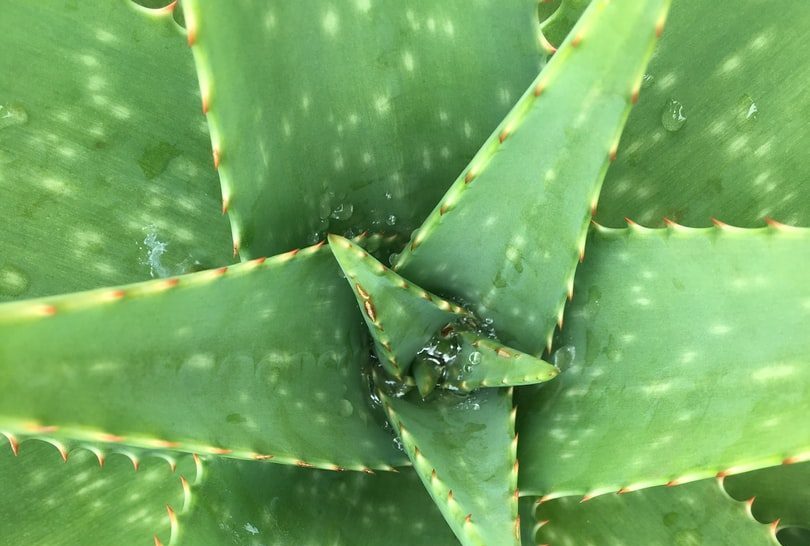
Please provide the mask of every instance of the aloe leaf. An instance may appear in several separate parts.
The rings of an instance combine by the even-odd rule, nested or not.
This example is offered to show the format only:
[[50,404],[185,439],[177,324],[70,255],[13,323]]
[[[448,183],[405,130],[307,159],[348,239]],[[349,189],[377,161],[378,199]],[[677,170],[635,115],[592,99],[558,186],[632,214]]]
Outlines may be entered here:
[[726,493],[739,500],[753,499],[751,510],[755,518],[764,523],[778,522],[778,528],[793,527],[801,527],[810,530],[810,462],[781,465],[726,477],[723,483]]
[[768,216],[793,225],[810,225],[810,185],[806,184],[807,172],[806,150],[810,147],[810,137],[804,117],[795,113],[810,111],[810,96],[805,91],[810,71],[804,52],[810,49],[810,3],[798,1],[784,2],[763,17],[764,4],[757,0],[740,0],[731,12],[722,3],[688,0],[675,2],[667,30],[648,68],[639,104],[631,115],[615,161],[606,179],[596,220],[618,228],[625,216],[649,226],[663,226],[665,216],[687,226],[709,226],[712,216],[738,226],[759,227]]
[[486,545],[491,546],[520,544],[520,530],[518,518],[517,465],[516,455],[517,439],[514,433],[514,414],[511,389],[484,389],[463,397],[445,393],[426,402],[417,397],[399,398],[379,392],[390,422],[399,434],[403,446],[420,478],[457,537],[465,545]]
[[535,509],[538,522],[537,544],[641,544],[653,546],[728,544],[738,546],[777,546],[778,542],[769,526],[761,524],[752,518],[746,505],[729,498],[715,480],[709,479],[671,488],[659,487],[618,495],[605,495],[582,503],[579,498],[566,497],[539,504]]
[[512,0],[501,2],[370,0],[331,3],[283,1],[209,2],[185,1],[186,18],[219,165],[225,202],[243,258],[274,254],[320,240],[326,233],[388,229],[405,235],[419,225],[454,178],[536,74],[544,58],[538,37],[537,0]]
[[499,387],[525,385],[548,381],[557,376],[558,371],[553,365],[535,357],[505,346],[496,341],[467,332],[460,333],[461,347],[458,356],[448,368],[445,380],[445,384],[465,392],[469,392],[481,387]]
[[557,44],[561,44],[572,29],[584,11],[588,6],[591,0],[562,0],[556,10],[546,19],[541,23],[540,28],[544,38],[547,42],[546,46],[553,49]]
[[400,377],[408,371],[415,356],[436,333],[443,326],[468,313],[459,306],[437,297],[410,283],[383,265],[359,246],[340,236],[329,235],[329,245],[353,290],[365,321],[372,335],[381,363],[389,374]]
[[383,473],[371,476],[354,473],[340,473],[221,458],[203,460],[203,475],[197,484],[191,487],[189,509],[178,517],[177,546],[264,544],[287,546],[326,544],[334,546],[362,546],[400,544],[420,544],[453,545],[457,542],[412,470],[404,469],[401,474]]
[[810,265],[810,229],[777,227],[749,230],[728,227],[691,229],[674,226],[665,230],[597,228],[592,235],[588,258],[577,276],[577,291],[560,338],[560,350],[567,353],[561,375],[541,391],[521,391],[521,434],[522,490],[548,498],[565,494],[588,494],[635,489],[666,483],[675,484],[719,474],[724,475],[809,457],[810,426],[805,411],[810,378],[810,285],[805,274]]
[[55,448],[44,441],[30,440],[17,445],[17,456],[4,444],[0,449],[0,479],[4,494],[0,496],[0,533],[4,544],[24,545],[45,544],[56,546],[73,546],[77,544],[96,544],[129,546],[135,544],[168,544],[173,531],[175,514],[184,507],[188,482],[183,476],[191,468],[189,455],[182,458],[179,469],[156,457],[144,458],[136,471],[128,458],[117,453],[106,458],[101,466],[96,453],[82,449],[73,450],[65,462]]
[[459,177],[413,238],[394,268],[430,290],[471,303],[479,316],[492,320],[502,342],[534,355],[547,347],[571,286],[577,260],[583,251],[591,207],[595,204],[599,189],[656,38],[661,30],[669,1],[595,0],[565,43]]
[[272,258],[168,279],[47,299],[3,304],[0,308],[0,430],[12,433],[39,433],[55,438],[120,443],[331,468],[367,470],[406,462],[370,410],[367,386],[360,373],[368,358],[368,344],[356,304],[327,248],[312,247]]
[[92,2],[4,2],[0,22],[0,72],[8,77],[0,78],[0,216],[6,219],[0,238],[0,301],[43,296],[168,276],[230,263],[232,251],[227,221],[219,217],[219,190],[212,162],[207,129],[195,95],[193,63],[169,11],[148,11],[125,0],[114,0],[101,9]]

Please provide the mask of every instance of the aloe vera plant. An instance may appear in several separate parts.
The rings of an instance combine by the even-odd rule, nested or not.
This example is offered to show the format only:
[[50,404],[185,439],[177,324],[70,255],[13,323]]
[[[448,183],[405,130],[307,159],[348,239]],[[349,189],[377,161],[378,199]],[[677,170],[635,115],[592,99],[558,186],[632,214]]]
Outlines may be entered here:
[[7,544],[297,545],[302,544],[753,544],[810,545],[810,253],[807,110],[809,4],[798,0],[772,5],[746,0],[730,6],[693,0],[441,0],[301,0],[90,2],[13,0],[2,5],[0,39],[0,210],[7,220],[0,237],[0,436],[0,535]]

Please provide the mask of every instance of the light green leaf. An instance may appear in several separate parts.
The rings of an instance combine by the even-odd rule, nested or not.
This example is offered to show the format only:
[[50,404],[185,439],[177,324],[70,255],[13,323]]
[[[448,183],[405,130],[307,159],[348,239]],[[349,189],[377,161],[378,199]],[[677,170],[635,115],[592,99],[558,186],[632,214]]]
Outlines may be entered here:
[[470,163],[401,254],[395,268],[406,277],[436,292],[471,304],[478,315],[492,320],[502,342],[534,355],[549,345],[554,327],[563,310],[566,293],[570,291],[578,256],[583,252],[591,205],[595,204],[600,186],[630,109],[631,103],[666,13],[668,0],[641,2],[634,0],[594,1],[563,46]]
[[492,546],[520,544],[520,525],[518,520],[517,463],[516,458],[517,438],[514,433],[514,412],[512,408],[511,389],[485,389],[465,396],[444,393],[425,402],[416,397],[398,398],[379,393],[392,425],[397,431],[417,473],[453,531],[463,545],[485,545]]
[[342,237],[329,235],[329,247],[340,265],[355,295],[365,321],[372,335],[380,361],[388,373],[397,377],[407,373],[415,356],[436,333],[439,328],[468,313],[458,306],[435,296],[408,282],[375,259],[361,247]]
[[17,456],[5,445],[0,446],[0,482],[4,491],[0,498],[0,535],[4,544],[23,546],[27,545],[74,546],[78,544],[120,546],[150,546],[161,540],[168,545],[172,530],[171,520],[175,511],[184,508],[186,478],[181,476],[193,468],[189,456],[182,457],[180,469],[160,458],[148,457],[141,460],[136,471],[131,460],[122,454],[112,454],[103,459],[97,458],[97,454],[81,448],[72,450],[65,462],[58,450],[44,441],[30,440],[19,444]]
[[405,235],[418,226],[485,138],[537,73],[544,59],[538,37],[537,0],[487,2],[416,0],[383,0],[322,3],[256,0],[237,2],[207,2],[196,0],[185,2],[189,34],[198,68],[201,90],[208,106],[213,145],[218,152],[222,185],[234,233],[245,257],[273,254],[322,240],[324,233],[388,229]]
[[176,546],[217,546],[267,544],[278,546],[327,545],[334,546],[380,546],[418,544],[448,546],[458,544],[412,470],[404,469],[402,474],[385,473],[372,476],[355,473],[341,473],[289,467],[264,463],[215,458],[203,461],[203,474],[198,484],[191,488],[189,510],[179,516]]
[[728,228],[648,230],[636,227],[625,230],[595,229],[587,257],[577,277],[576,293],[560,338],[560,350],[568,352],[570,365],[545,389],[520,391],[521,489],[535,495],[591,494],[673,483],[769,466],[810,451],[810,428],[806,404],[810,381],[810,288],[806,278],[810,263],[810,229],[773,229],[743,230]]
[[169,12],[146,11],[126,0],[104,2],[31,2],[19,1],[4,2],[0,19],[0,115],[0,214],[5,220],[0,236],[0,301],[49,295],[179,274],[230,263],[232,251],[227,221],[219,216],[219,190],[212,164],[208,133],[195,91],[193,61]]
[[39,433],[55,438],[121,443],[145,447],[166,448],[329,468],[342,467],[350,469],[385,468],[405,462],[369,407],[369,391],[360,372],[369,356],[367,339],[356,303],[327,248],[311,247],[300,252],[174,278],[47,299],[0,305],[0,430],[12,433]]
[[810,186],[807,182],[807,152],[810,142],[806,116],[797,113],[810,111],[810,95],[806,91],[806,82],[810,80],[810,66],[804,53],[810,49],[810,2],[790,0],[775,5],[765,0],[739,0],[731,10],[725,3],[699,0],[677,0],[660,45],[647,70],[639,103],[630,118],[614,165],[609,171],[599,204],[598,221],[618,228],[625,216],[649,226],[662,226],[665,217],[690,226],[708,226],[712,216],[739,226],[761,226],[767,216],[795,225],[810,225]]
[[499,387],[525,385],[548,381],[557,376],[558,372],[554,366],[540,359],[505,346],[494,340],[467,332],[461,332],[459,336],[461,341],[459,354],[449,367],[445,379],[445,384],[467,392],[483,387]]
[[601,496],[583,503],[578,498],[566,497],[539,504],[535,509],[538,522],[537,544],[635,544],[649,546],[732,545],[737,546],[774,546],[778,544],[771,530],[752,518],[745,505],[729,498],[715,480],[704,480],[677,487],[658,487],[620,495],[612,494]]
[[547,43],[547,47],[553,48],[557,45],[562,43],[589,4],[591,0],[562,0],[556,10],[545,20],[540,24],[541,31]]

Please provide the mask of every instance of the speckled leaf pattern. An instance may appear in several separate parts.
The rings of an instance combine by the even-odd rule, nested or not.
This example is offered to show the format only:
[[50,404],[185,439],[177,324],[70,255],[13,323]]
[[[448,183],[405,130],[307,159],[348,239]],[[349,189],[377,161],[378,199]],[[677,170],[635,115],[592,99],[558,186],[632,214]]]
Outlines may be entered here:
[[391,424],[396,429],[417,473],[452,529],[462,544],[495,546],[520,544],[520,529],[518,520],[517,463],[516,457],[517,441],[514,431],[514,415],[511,389],[485,389],[465,396],[446,394],[423,401],[417,396],[401,398],[380,394]]
[[531,354],[540,353],[549,344],[572,282],[576,263],[584,248],[587,225],[603,178],[656,39],[662,28],[669,0],[638,2],[634,0],[594,1],[562,47],[470,163],[401,254],[395,268],[405,276],[433,291],[469,302],[480,316],[492,320],[502,342]]
[[383,265],[359,246],[340,236],[329,235],[329,247],[340,265],[355,295],[365,321],[374,340],[379,360],[389,374],[399,377],[408,372],[415,355],[441,328],[467,312],[458,306],[435,296],[410,283]]
[[445,384],[467,392],[483,387],[500,387],[533,384],[548,381],[557,376],[558,372],[553,365],[527,354],[505,346],[496,341],[464,331],[460,336],[460,350],[457,357],[447,370]]
[[658,487],[625,494],[610,494],[581,503],[578,498],[566,497],[543,503],[535,507],[537,523],[537,544],[556,546],[572,544],[620,544],[654,546],[697,546],[701,545],[779,546],[771,529],[753,519],[744,503],[734,501],[726,495],[715,479],[709,479],[675,487]]
[[810,461],[801,463],[781,465],[726,477],[724,481],[724,486],[729,495],[739,500],[755,499],[751,507],[754,517],[764,523],[771,523],[778,520],[780,528],[789,527],[801,527],[810,531]]
[[810,230],[780,227],[746,230],[728,228],[691,229],[676,227],[652,231],[637,226],[624,230],[597,229],[592,233],[588,256],[577,277],[576,291],[559,344],[569,355],[567,368],[542,391],[521,391],[520,449],[522,490],[538,495],[597,494],[732,473],[810,457],[810,425],[805,407],[810,381],[810,296],[807,271],[810,266]]
[[311,247],[295,253],[174,278],[47,299],[0,305],[0,381],[4,393],[0,400],[0,431],[44,434],[52,437],[114,442],[329,468],[365,469],[369,467],[384,468],[407,461],[393,446],[392,437],[379,426],[368,405],[369,391],[359,371],[368,358],[367,336],[353,297],[327,247]]
[[805,89],[810,76],[810,66],[804,54],[810,47],[810,3],[799,0],[782,1],[776,10],[768,0],[739,0],[730,12],[722,2],[679,0],[674,3],[665,34],[649,66],[638,105],[630,117],[616,160],[606,179],[597,217],[598,222],[619,228],[625,216],[648,226],[664,226],[664,216],[689,226],[709,226],[712,216],[734,225],[759,227],[767,216],[792,225],[810,225],[810,186],[807,182],[807,150],[810,145],[810,122],[804,112],[810,111],[810,96]]
[[354,0],[341,2],[268,0],[216,2],[186,1],[186,18],[219,165],[224,200],[230,216],[234,237],[244,258],[276,253],[318,241],[326,231],[338,232],[388,229],[406,235],[419,225],[455,177],[537,73],[545,57],[540,44],[536,0],[444,0]]
[[367,546],[385,546],[425,544],[440,546],[450,546],[458,543],[412,470],[403,469],[401,474],[383,473],[371,476],[357,473],[340,473],[253,462],[217,458],[204,461],[202,478],[191,490],[189,509],[179,516],[176,546]]
[[227,221],[219,217],[219,189],[212,163],[207,126],[199,109],[192,57],[184,46],[182,35],[168,13],[148,12],[126,0],[103,2],[29,2],[14,0],[3,3],[0,19],[0,150],[0,215],[5,219],[0,236],[0,301],[41,296],[174,275],[229,263],[232,252]]
[[74,546],[78,544],[120,546],[154,546],[156,537],[167,545],[171,535],[171,519],[168,507],[173,511],[182,509],[185,501],[183,472],[189,468],[190,456],[182,457],[180,469],[159,458],[151,457],[141,460],[137,470],[126,456],[119,454],[108,455],[101,467],[95,453],[82,449],[72,450],[64,462],[58,450],[44,441],[30,440],[19,444],[17,457],[4,441],[0,441],[0,481],[3,493],[0,497],[0,534],[3,544],[25,546],[43,545],[54,546]]

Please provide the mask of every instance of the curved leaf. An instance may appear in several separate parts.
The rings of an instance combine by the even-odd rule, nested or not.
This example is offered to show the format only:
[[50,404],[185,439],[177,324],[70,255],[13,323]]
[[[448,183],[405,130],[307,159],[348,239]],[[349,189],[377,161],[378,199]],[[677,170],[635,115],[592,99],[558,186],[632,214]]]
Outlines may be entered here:
[[538,38],[537,0],[510,0],[502,2],[366,0],[327,3],[254,0],[238,2],[209,2],[185,1],[185,13],[219,166],[225,202],[243,258],[273,254],[322,240],[324,233],[387,229],[405,235],[418,226],[483,140],[534,77],[544,59]]
[[616,147],[640,78],[665,18],[668,0],[640,2],[634,0],[594,1],[562,47],[471,162],[413,238],[394,266],[401,274],[435,292],[470,303],[479,316],[492,320],[502,342],[533,355],[541,352],[550,342],[554,327],[563,310],[566,294],[571,288],[577,259],[583,251],[591,207],[595,204],[603,177]]
[[182,509],[186,500],[185,491],[188,483],[180,473],[193,468],[185,456],[179,470],[157,458],[143,458],[136,470],[127,456],[116,454],[106,457],[100,466],[96,453],[83,449],[73,450],[65,462],[55,448],[44,441],[28,440],[18,446],[17,456],[4,445],[0,451],[0,481],[4,490],[0,500],[0,534],[5,544],[24,545],[74,546],[78,544],[131,545],[151,546],[161,539],[167,544],[174,530],[171,523],[175,510]]
[[620,495],[612,494],[601,496],[583,503],[577,498],[566,497],[540,504],[535,508],[539,527],[537,534],[538,543],[553,544],[643,544],[647,546],[668,546],[705,545],[774,546],[778,545],[772,530],[753,519],[744,504],[732,501],[714,480],[704,480],[672,488],[658,487]]
[[518,519],[517,463],[516,456],[517,438],[514,433],[514,415],[511,389],[484,389],[463,397],[450,394],[437,396],[426,402],[414,397],[410,399],[391,397],[379,392],[392,425],[397,431],[419,477],[462,544],[495,546],[520,544],[520,525]]
[[799,526],[810,530],[810,462],[781,465],[726,477],[723,484],[728,494],[739,500],[746,500],[754,498],[751,509],[754,516],[763,523],[771,523],[777,521],[780,527]]
[[130,444],[333,468],[385,468],[405,462],[369,408],[369,392],[360,372],[368,358],[368,344],[357,306],[328,249],[315,247],[269,259],[163,280],[48,299],[0,305],[0,430],[15,433],[40,433],[50,437]]
[[806,413],[810,374],[810,289],[806,273],[810,266],[810,229],[778,229],[742,230],[727,228],[687,229],[674,226],[666,230],[649,230],[637,227],[626,230],[597,229],[592,236],[589,253],[577,279],[577,291],[560,338],[560,346],[574,357],[556,380],[541,390],[520,390],[521,487],[532,494],[554,496],[631,490],[665,483],[680,483],[721,473],[730,474],[810,456],[810,425]]
[[170,13],[146,11],[126,0],[115,0],[100,6],[93,2],[4,2],[0,19],[0,91],[0,214],[5,220],[0,236],[0,301],[29,298],[169,276],[226,264],[233,260],[227,222],[219,214],[219,190],[212,166],[208,133],[194,90],[193,64]]

